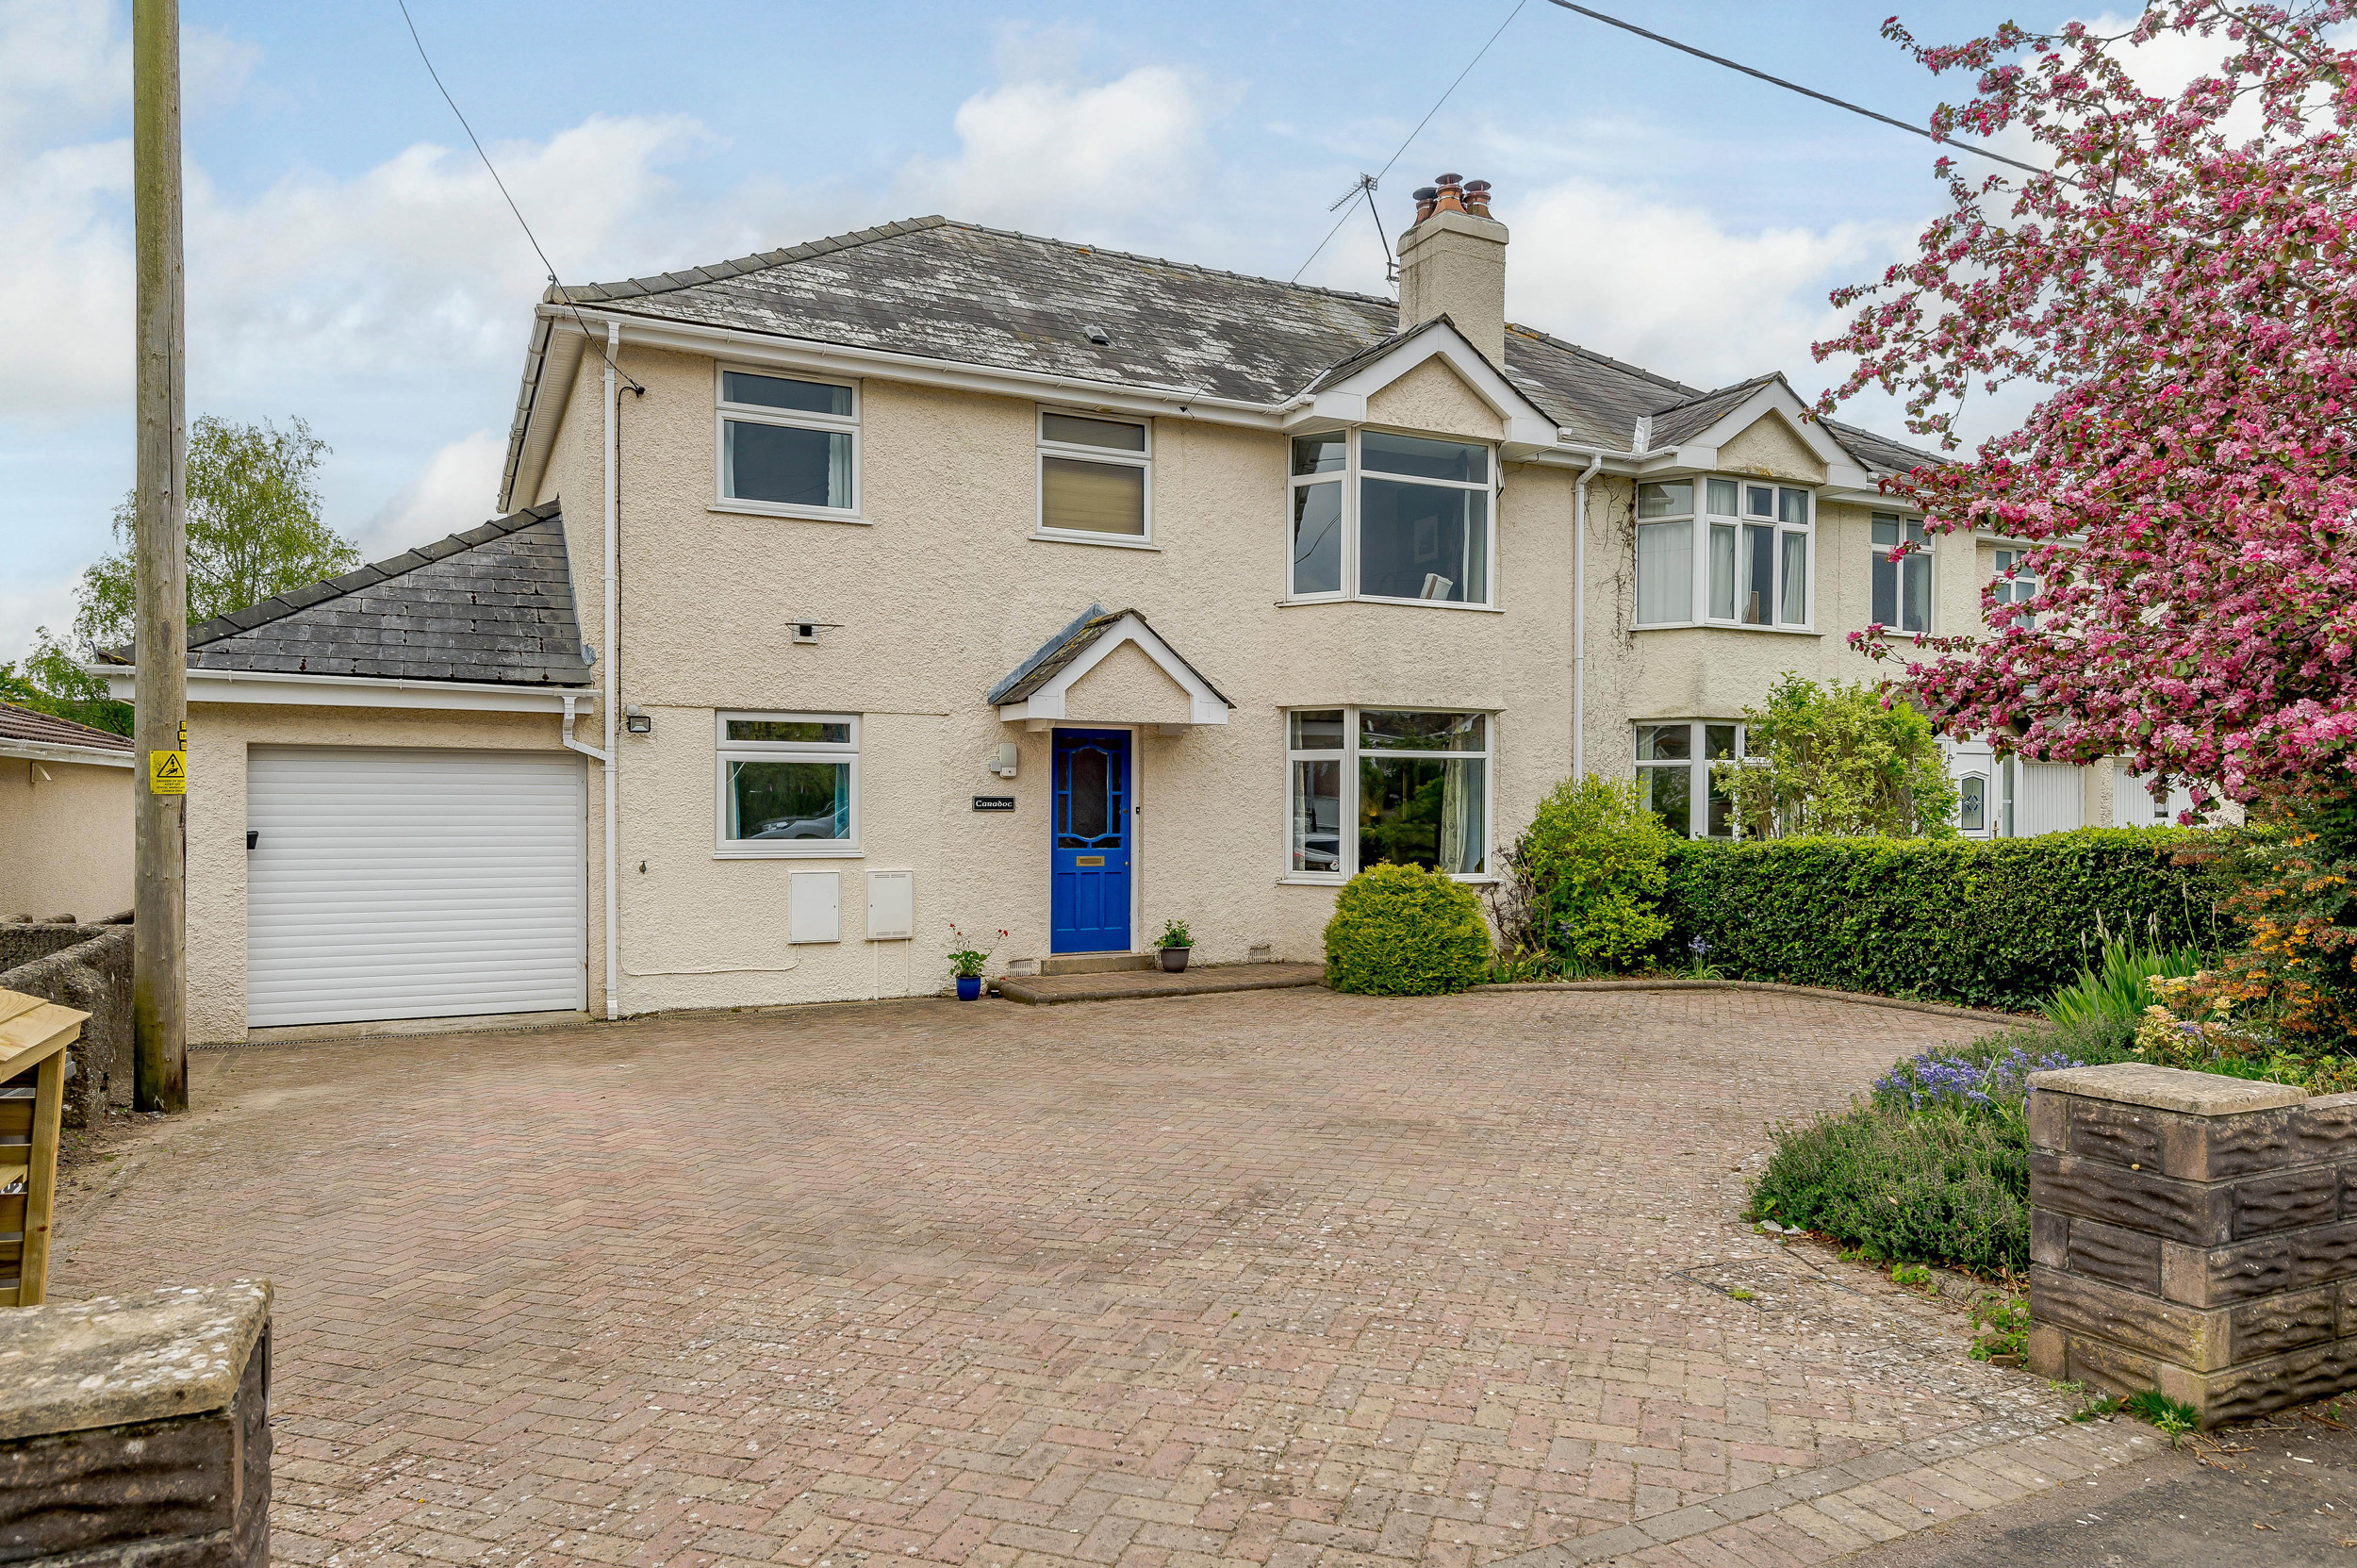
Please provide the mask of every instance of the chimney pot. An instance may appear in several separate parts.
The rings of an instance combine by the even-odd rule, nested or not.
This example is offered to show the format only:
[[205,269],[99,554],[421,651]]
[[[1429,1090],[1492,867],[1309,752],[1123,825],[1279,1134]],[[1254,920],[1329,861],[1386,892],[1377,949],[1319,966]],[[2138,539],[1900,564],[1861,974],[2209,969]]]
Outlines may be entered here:
[[1418,188],[1412,194],[1416,205],[1414,223],[1420,223],[1432,215],[1439,192],[1436,187]]
[[1485,180],[1475,180],[1467,183],[1463,189],[1463,199],[1466,210],[1472,215],[1485,218],[1490,217],[1491,184]]

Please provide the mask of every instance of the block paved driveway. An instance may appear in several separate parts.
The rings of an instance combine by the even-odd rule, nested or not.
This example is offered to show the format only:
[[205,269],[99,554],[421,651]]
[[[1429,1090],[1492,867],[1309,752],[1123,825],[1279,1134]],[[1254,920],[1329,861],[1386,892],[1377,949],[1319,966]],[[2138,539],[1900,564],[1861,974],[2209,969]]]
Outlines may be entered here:
[[1962,1320],[1852,1268],[1745,1231],[1735,1217],[1771,1119],[1841,1105],[1896,1055],[1976,1026],[1935,1016],[1778,994],[1522,992],[1390,1002],[1308,990],[1044,1008],[930,1001],[408,1040],[269,1046],[196,1054],[192,1116],[120,1131],[64,1197],[56,1298],[252,1274],[276,1281],[274,1556],[299,1562],[912,1563],[1200,1565],[1742,1563],[1820,1560],[2104,1468],[2150,1439],[2058,1424],[2064,1401],[2033,1378],[1968,1362]]

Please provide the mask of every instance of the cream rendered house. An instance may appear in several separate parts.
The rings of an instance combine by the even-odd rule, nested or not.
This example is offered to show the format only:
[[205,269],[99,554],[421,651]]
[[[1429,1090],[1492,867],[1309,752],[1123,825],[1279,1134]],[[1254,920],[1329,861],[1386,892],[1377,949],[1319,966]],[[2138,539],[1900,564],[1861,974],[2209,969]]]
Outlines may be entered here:
[[[1910,524],[1879,497],[1878,480],[1921,455],[1863,431],[1815,421],[1778,375],[1706,391],[1504,321],[1508,232],[1453,184],[1401,239],[1399,304],[926,218],[671,274],[552,294],[536,310],[497,521],[192,633],[190,842],[192,1039],[328,1021],[585,1009],[597,1015],[935,992],[954,923],[1009,967],[1146,946],[1167,917],[1192,926],[1202,962],[1315,957],[1338,885],[1365,864],[1405,858],[1485,880],[1547,788],[1577,770],[1639,776],[1686,832],[1725,832],[1706,785],[1708,758],[1740,752],[1739,717],[1783,672],[1866,676],[1843,637],[1875,617],[1930,631],[1975,624],[1997,545],[1949,540],[1910,562],[1885,558]],[[2111,785],[2067,770],[2012,784],[2016,832],[2107,817]],[[2003,768],[1965,750],[1956,766],[1979,780],[1968,832],[1999,832]]]
[[95,922],[130,908],[133,895],[133,752],[129,737],[0,702],[0,920],[23,916],[45,920],[62,913]]

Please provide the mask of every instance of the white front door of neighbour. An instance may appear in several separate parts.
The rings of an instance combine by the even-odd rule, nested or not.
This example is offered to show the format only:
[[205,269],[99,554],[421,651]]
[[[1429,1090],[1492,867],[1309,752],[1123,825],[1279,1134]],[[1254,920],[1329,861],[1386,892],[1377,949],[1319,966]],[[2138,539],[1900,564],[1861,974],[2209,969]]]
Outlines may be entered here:
[[585,784],[579,758],[566,753],[306,747],[255,747],[248,764],[247,991],[251,1027],[580,1009],[585,1007]]

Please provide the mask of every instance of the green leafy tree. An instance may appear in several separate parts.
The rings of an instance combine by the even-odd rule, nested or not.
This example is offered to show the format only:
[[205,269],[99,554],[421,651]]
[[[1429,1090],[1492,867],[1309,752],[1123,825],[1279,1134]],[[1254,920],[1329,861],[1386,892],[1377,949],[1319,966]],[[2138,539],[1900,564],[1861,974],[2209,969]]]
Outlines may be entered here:
[[[191,424],[188,439],[186,505],[188,624],[191,626],[350,569],[359,563],[355,546],[321,520],[317,472],[329,449],[298,416],[282,431],[267,421],[253,425],[205,415]],[[114,537],[122,549],[87,568],[77,592],[76,638],[91,648],[128,647],[135,626],[134,497],[126,496],[113,517]]]
[[45,626],[38,630],[35,648],[21,664],[0,661],[0,701],[125,735],[132,733],[132,704],[108,698],[104,681],[86,673]]
[[1901,702],[1885,703],[1875,687],[1864,683],[1815,683],[1788,671],[1769,693],[1764,707],[1744,712],[1746,762],[1714,764],[1712,784],[1733,802],[1735,817],[1747,835],[1758,837],[1821,835],[1941,838],[1953,835],[1956,791],[1930,719]]
[[1528,919],[1522,938],[1533,948],[1554,952],[1581,969],[1630,967],[1670,931],[1670,921],[1656,910],[1667,882],[1665,863],[1674,837],[1657,815],[1643,805],[1636,780],[1607,780],[1592,773],[1585,779],[1562,781],[1543,799],[1510,856],[1509,873]]

